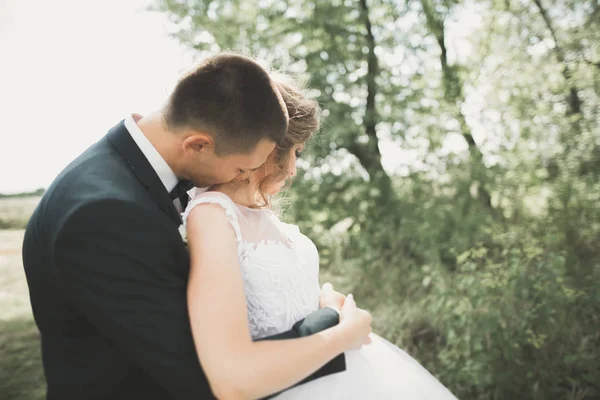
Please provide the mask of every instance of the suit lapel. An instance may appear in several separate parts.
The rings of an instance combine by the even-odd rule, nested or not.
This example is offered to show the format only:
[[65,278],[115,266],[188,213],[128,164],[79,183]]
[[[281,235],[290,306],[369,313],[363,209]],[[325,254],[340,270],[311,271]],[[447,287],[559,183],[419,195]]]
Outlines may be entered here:
[[108,139],[127,162],[140,181],[146,188],[149,194],[160,208],[164,212],[171,217],[174,223],[180,225],[182,220],[162,182],[149,162],[137,145],[126,128],[123,121],[110,130],[107,135]]

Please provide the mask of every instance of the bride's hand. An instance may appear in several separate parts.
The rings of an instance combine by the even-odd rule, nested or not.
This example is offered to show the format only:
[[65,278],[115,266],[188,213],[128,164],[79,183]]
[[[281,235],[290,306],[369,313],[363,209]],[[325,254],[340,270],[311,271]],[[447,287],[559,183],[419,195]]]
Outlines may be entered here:
[[329,307],[335,309],[339,314],[345,301],[346,297],[345,295],[341,293],[334,290],[332,284],[327,281],[322,287],[320,297],[320,308]]
[[371,331],[372,316],[365,310],[357,308],[352,294],[348,294],[340,312],[340,326],[342,326],[347,334],[349,339],[348,346],[348,350],[354,350],[359,349],[364,345],[371,343],[369,335]]

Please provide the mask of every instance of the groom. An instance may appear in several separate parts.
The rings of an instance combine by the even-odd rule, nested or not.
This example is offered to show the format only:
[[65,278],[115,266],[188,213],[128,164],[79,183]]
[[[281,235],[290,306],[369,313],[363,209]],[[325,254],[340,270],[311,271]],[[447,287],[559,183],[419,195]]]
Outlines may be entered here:
[[[181,224],[180,213],[186,206],[186,191],[191,186],[204,187],[246,177],[247,173],[259,167],[287,130],[287,113],[281,97],[266,71],[251,59],[231,54],[222,54],[207,60],[181,79],[161,111],[144,117],[131,115],[111,129],[107,135],[72,162],[53,182],[32,216],[26,231],[23,247],[23,259],[34,316],[41,335],[41,346],[49,400],[81,399],[201,399],[213,397],[193,344],[186,304],[186,289],[189,265],[188,254],[178,230]],[[292,330],[272,339],[284,339],[310,335],[337,324],[342,299],[329,289],[321,303],[325,306],[296,324]],[[342,353],[306,380],[345,370],[345,361]]]

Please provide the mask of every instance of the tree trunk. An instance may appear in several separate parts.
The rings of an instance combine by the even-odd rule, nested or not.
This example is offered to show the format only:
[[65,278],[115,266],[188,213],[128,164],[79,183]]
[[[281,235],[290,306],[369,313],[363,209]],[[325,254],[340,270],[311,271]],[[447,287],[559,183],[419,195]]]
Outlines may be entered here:
[[383,207],[383,209],[387,209],[390,204],[394,202],[395,194],[393,189],[391,180],[383,168],[381,161],[381,154],[378,147],[378,140],[376,132],[377,118],[376,104],[375,101],[378,89],[376,82],[376,78],[379,72],[378,61],[375,51],[376,44],[369,15],[369,9],[366,0],[359,0],[361,13],[365,25],[367,46],[368,46],[367,63],[368,68],[366,77],[367,91],[366,106],[365,115],[363,121],[364,131],[368,138],[366,143],[353,142],[348,144],[347,149],[356,156],[369,174],[373,186],[380,191],[377,201],[378,205]]
[[449,65],[447,59],[447,51],[445,42],[444,19],[438,15],[431,0],[421,0],[421,2],[426,19],[428,29],[434,36],[441,50],[440,59],[442,69],[445,97],[449,104],[455,108],[455,117],[459,123],[462,135],[467,143],[471,159],[472,169],[472,178],[479,183],[479,192],[480,198],[484,206],[494,211],[491,201],[491,195],[486,186],[486,179],[485,174],[486,168],[483,162],[483,156],[472,135],[471,130],[462,111],[461,106],[465,101],[462,89],[463,85],[457,70],[456,66]]
[[554,52],[558,60],[562,67],[562,73],[564,78],[568,85],[570,85],[567,100],[570,110],[569,114],[571,115],[582,114],[582,102],[578,94],[578,89],[573,81],[572,73],[566,60],[564,51],[557,38],[556,31],[551,20],[550,19],[546,10],[543,6],[540,0],[533,0],[537,7],[549,31],[554,42]]

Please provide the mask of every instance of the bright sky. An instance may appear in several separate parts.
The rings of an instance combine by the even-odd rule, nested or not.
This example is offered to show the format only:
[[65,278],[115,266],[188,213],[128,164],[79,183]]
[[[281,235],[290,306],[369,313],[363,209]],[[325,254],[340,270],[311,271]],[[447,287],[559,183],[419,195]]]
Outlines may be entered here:
[[[21,192],[48,186],[59,172],[73,159],[102,136],[129,113],[146,113],[160,107],[181,73],[193,65],[194,59],[190,52],[168,36],[168,21],[164,14],[145,11],[152,0],[114,0],[92,1],[70,0],[0,0],[0,193]],[[380,145],[385,169],[403,172],[399,167],[418,164],[420,156],[415,151],[399,149],[397,145],[384,143]],[[464,148],[463,140],[454,138],[450,147],[459,150]],[[468,32],[455,23],[460,28],[454,37],[466,36]]]
[[192,58],[188,52],[167,34],[166,15],[145,11],[151,0],[114,0],[92,1],[70,0],[0,0],[0,161],[0,193],[18,192],[48,186],[54,178],[71,160],[104,135],[106,131],[131,112],[146,113],[160,106],[181,73],[192,64]]

